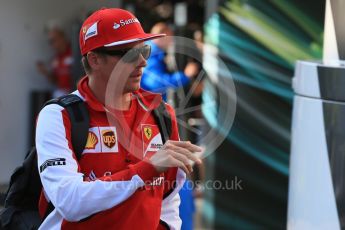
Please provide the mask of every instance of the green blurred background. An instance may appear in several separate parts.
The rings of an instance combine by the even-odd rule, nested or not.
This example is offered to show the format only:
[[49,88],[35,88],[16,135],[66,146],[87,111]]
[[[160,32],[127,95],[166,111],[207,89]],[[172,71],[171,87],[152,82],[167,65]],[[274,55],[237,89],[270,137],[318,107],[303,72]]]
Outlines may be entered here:
[[[237,97],[237,110],[233,127],[226,140],[206,162],[214,168],[213,173],[206,173],[210,179],[219,179],[225,181],[230,178],[239,177],[243,182],[243,190],[233,191],[207,190],[204,213],[205,219],[213,223],[214,229],[285,229],[287,221],[287,207],[291,118],[293,91],[291,85],[296,60],[316,60],[322,58],[322,46],[325,0],[307,0],[303,1],[291,0],[229,0],[220,2],[218,10],[205,24],[205,43],[214,45],[218,47],[220,57],[225,61],[235,82]],[[206,120],[212,120],[214,115],[205,111]],[[220,69],[221,77],[227,78],[231,75]],[[219,134],[224,135],[221,131],[221,124],[218,124]]]

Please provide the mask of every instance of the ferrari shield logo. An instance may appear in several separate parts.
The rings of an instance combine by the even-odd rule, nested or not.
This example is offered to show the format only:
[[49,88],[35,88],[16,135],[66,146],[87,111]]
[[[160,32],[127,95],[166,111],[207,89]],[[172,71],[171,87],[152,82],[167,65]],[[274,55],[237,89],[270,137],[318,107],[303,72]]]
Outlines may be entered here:
[[152,128],[150,127],[144,127],[144,133],[146,138],[149,139],[152,137]]

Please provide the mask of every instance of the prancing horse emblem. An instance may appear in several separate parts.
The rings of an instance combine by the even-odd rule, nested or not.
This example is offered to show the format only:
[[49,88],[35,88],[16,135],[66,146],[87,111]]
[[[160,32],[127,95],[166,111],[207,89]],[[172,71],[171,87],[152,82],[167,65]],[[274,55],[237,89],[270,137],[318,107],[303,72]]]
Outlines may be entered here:
[[144,129],[144,133],[147,139],[150,139],[152,135],[152,129],[149,127],[145,127]]

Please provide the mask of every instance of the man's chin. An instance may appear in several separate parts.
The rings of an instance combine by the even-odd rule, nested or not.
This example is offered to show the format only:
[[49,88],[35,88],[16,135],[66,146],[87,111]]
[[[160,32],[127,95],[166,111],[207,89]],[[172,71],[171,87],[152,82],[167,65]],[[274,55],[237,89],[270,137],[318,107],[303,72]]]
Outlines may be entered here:
[[134,92],[140,89],[140,84],[137,84],[139,85],[126,87],[125,92],[125,93],[129,93]]

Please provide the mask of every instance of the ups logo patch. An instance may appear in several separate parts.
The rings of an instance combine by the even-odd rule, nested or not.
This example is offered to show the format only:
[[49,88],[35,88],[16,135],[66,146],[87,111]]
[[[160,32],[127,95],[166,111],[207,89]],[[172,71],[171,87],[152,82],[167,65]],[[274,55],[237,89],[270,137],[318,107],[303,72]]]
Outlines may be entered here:
[[102,133],[102,138],[104,145],[111,149],[112,148],[115,146],[116,142],[116,137],[114,131],[110,130],[103,130]]

